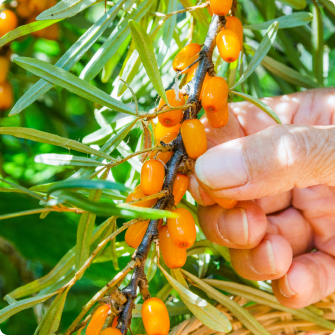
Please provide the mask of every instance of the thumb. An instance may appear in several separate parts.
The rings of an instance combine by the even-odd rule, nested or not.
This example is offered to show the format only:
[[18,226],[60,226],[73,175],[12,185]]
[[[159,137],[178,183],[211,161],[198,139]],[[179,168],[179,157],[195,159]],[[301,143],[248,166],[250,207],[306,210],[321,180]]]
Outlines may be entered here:
[[237,200],[249,200],[269,196],[290,190],[295,187],[301,188],[321,184],[325,184],[329,186],[335,186],[335,126],[311,126],[277,125],[255,134],[219,145],[209,150],[197,160],[195,170],[197,178],[200,184],[209,194],[213,196]]

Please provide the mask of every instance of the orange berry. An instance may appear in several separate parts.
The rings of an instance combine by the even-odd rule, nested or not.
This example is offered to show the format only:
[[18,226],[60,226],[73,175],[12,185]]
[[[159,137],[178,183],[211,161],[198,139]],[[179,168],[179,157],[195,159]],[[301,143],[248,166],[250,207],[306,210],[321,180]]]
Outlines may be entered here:
[[211,6],[207,7],[208,12],[211,17],[213,16],[213,12],[211,8]]
[[10,60],[8,58],[4,56],[0,56],[0,84],[5,82],[9,69],[10,64]]
[[49,40],[58,40],[59,36],[59,25],[56,23],[52,25],[44,29],[43,28],[44,32],[43,37]]
[[[201,46],[196,43],[192,43],[185,46],[185,47],[180,50],[174,59],[172,64],[175,71],[181,71],[183,70],[190,65],[195,61],[196,61],[199,56],[199,52],[201,51]],[[189,72],[190,69],[186,69],[185,73]]]
[[186,262],[187,256],[186,249],[181,248],[175,245],[172,240],[169,234],[168,226],[166,225],[161,228],[159,235],[159,241],[160,251],[164,261],[167,267],[174,269],[182,267]]
[[3,82],[5,83],[0,84],[0,110],[5,110],[11,107],[13,103],[13,92],[11,84],[7,82]]
[[[233,31],[238,35],[241,49],[242,49],[243,43],[243,27],[241,21],[235,16],[229,16],[227,17],[226,18],[227,22],[226,23],[226,29]],[[222,30],[225,30],[225,28],[222,28]]]
[[49,1],[47,0],[29,0],[29,9],[33,12],[38,14],[45,10],[49,7]]
[[170,237],[173,243],[180,248],[185,249],[190,248],[194,243],[196,239],[196,228],[194,219],[191,213],[187,210],[183,208],[178,208],[172,212],[179,214],[179,217],[175,219],[171,218],[167,218],[167,224]]
[[175,180],[173,188],[173,192],[175,204],[176,205],[180,202],[187,190],[189,186],[190,179],[187,175],[181,174],[178,173]]
[[16,15],[13,11],[6,9],[1,11],[0,12],[0,37],[15,29],[18,25],[18,19]]
[[210,78],[211,78],[208,74],[207,72],[205,78],[206,79],[204,79],[201,91],[199,100],[201,100],[203,95],[205,85]]
[[162,124],[158,122],[156,125],[154,133],[155,133],[155,137],[157,141],[159,141],[163,139],[163,137],[164,137],[170,133],[179,133],[179,131],[181,124],[179,123],[175,126],[167,128],[162,125]]
[[109,328],[105,328],[100,334],[101,335],[122,335],[121,331],[118,329],[114,327],[107,327]]
[[229,12],[231,9],[233,0],[210,0],[210,7],[213,13],[219,16],[226,16]]
[[148,220],[146,221],[141,221],[134,224],[129,227],[126,232],[125,237],[125,242],[131,247],[135,249],[140,245],[148,227],[150,221]]
[[110,312],[110,307],[109,303],[99,307],[98,308],[94,314],[86,330],[86,335],[99,335],[106,320],[108,315],[109,310]]
[[[138,185],[133,192],[130,193],[126,199],[126,203],[129,202],[130,202],[146,197],[146,195],[142,192],[141,185]],[[154,206],[157,200],[158,199],[153,199],[151,200],[143,201],[133,204],[133,206],[145,207],[150,208]]]
[[228,85],[225,79],[221,77],[211,77],[204,86],[202,98],[201,100],[203,108],[205,109],[206,113],[217,112],[223,109],[227,103],[228,93]]
[[112,325],[113,329],[114,328],[117,326],[118,322],[118,317],[114,317]]
[[[156,157],[156,159],[161,161],[165,164],[169,161],[173,154],[171,151],[167,151],[165,152],[159,152]],[[167,144],[173,141],[178,135],[178,133],[172,132],[173,133],[169,133],[159,141],[157,141],[157,145],[161,145],[160,144],[161,141]],[[156,155],[157,151],[153,151],[150,155],[150,159],[154,159],[155,155]]]
[[237,60],[239,56],[241,49],[241,47],[238,35],[233,31],[232,30],[224,29],[226,30],[221,30],[218,34],[216,38],[216,43],[218,47],[219,52],[223,60],[229,63],[231,63]]
[[27,1],[23,1],[25,2],[20,2],[18,6],[17,7],[16,11],[17,13],[20,17],[25,19],[30,17],[33,13],[30,9],[29,6],[29,2]]
[[237,201],[228,199],[220,198],[211,196],[211,197],[217,204],[226,209],[230,209],[234,207],[237,203]]
[[163,185],[165,176],[165,169],[163,164],[159,161],[154,159],[150,159],[143,164],[141,171],[141,188],[145,195],[152,195],[158,193],[162,190]]
[[[173,127],[180,123],[183,116],[183,110],[173,110],[159,115],[158,118],[159,121],[163,126],[168,128]],[[179,107],[184,106],[185,102],[183,95],[179,92],[179,97],[177,100],[174,90],[167,90],[166,93],[170,106],[175,107]],[[161,109],[166,103],[165,101],[161,99],[159,105],[159,109]],[[165,106],[162,110],[170,109],[169,108],[169,106]]]
[[168,335],[170,326],[170,321],[168,311],[164,303],[161,299],[155,298],[150,298],[143,303],[141,312],[142,316],[143,323],[146,331],[148,335]]
[[196,159],[207,151],[207,140],[204,125],[197,119],[192,119],[190,120],[185,120],[182,124],[181,129],[181,133],[184,145],[187,153],[190,158]]
[[195,76],[198,65],[199,64],[194,64],[190,69],[187,75],[186,83],[190,82],[194,77]]
[[212,128],[220,128],[225,126],[228,122],[229,118],[228,104],[226,101],[226,103],[222,110],[217,111],[219,112],[214,112],[206,113],[207,118],[209,123]]

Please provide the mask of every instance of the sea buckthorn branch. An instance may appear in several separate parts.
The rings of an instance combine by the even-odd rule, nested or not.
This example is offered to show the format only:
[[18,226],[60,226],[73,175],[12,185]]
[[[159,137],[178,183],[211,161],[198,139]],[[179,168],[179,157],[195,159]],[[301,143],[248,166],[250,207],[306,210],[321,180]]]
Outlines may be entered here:
[[[125,335],[130,325],[132,314],[132,310],[134,306],[134,301],[137,296],[137,289],[140,284],[146,283],[146,279],[144,271],[144,267],[152,242],[158,238],[158,227],[159,219],[154,220],[150,220],[147,230],[143,239],[133,256],[133,260],[137,261],[141,264],[135,268],[129,284],[121,292],[127,296],[127,301],[121,314],[119,315],[117,328],[121,330],[122,334]],[[196,118],[201,106],[199,99],[202,87],[206,74],[213,69],[212,57],[216,41],[216,36],[224,24],[225,18],[214,15],[202,50],[199,55],[199,65],[194,79],[187,85],[187,89],[189,96],[187,103],[191,106],[185,111],[183,119]],[[165,209],[174,206],[173,187],[179,168],[188,158],[183,143],[180,130],[177,137],[172,143],[173,156],[166,165],[166,175],[162,191],[167,191],[167,195],[159,199],[153,208],[158,209]],[[145,290],[143,296],[144,300],[151,295]]]

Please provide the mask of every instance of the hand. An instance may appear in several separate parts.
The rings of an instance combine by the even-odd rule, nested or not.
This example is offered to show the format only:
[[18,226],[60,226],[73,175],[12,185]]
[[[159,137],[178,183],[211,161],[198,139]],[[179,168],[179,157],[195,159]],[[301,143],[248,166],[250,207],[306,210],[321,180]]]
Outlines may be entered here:
[[[248,102],[234,103],[230,104],[230,119],[226,127],[219,129],[212,129],[204,117],[202,121],[206,128],[209,150],[197,160],[195,170],[196,176],[191,176],[190,191],[199,204],[198,211],[201,226],[208,239],[215,243],[229,247],[233,266],[237,273],[250,280],[271,280],[274,293],[281,303],[292,308],[301,308],[318,301],[335,291],[335,125],[335,88],[328,88],[303,92],[275,98],[267,98],[263,101],[274,110],[285,125],[274,125],[274,121],[263,112]],[[235,200],[239,201],[235,208],[226,210],[216,204],[210,196]]]

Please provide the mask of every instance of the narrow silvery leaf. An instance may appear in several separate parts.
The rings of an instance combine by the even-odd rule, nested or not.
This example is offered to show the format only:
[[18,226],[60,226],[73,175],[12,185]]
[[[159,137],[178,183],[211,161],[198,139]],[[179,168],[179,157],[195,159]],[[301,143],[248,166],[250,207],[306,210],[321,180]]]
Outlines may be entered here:
[[152,84],[155,89],[164,101],[168,101],[162,81],[156,59],[152,43],[149,36],[141,26],[134,20],[129,21],[129,25],[133,39],[143,65]]
[[15,57],[14,62],[29,71],[49,81],[54,84],[62,87],[82,97],[94,102],[99,103],[111,109],[122,113],[134,115],[135,113],[132,109],[123,103],[113,98],[105,92],[70,73],[58,67],[36,59],[24,57]]
[[47,165],[58,166],[82,166],[93,167],[104,166],[105,164],[89,158],[71,155],[61,154],[42,154],[35,156],[34,161],[37,163],[42,163]]
[[323,86],[323,66],[324,46],[323,25],[323,21],[321,11],[319,6],[316,2],[313,6],[313,15],[314,15],[311,27],[312,27],[312,32],[313,62],[313,71],[316,79],[319,84]]
[[300,10],[304,9],[305,8],[307,4],[306,0],[278,0],[284,4],[289,6],[295,9]]
[[255,70],[262,60],[266,55],[270,49],[273,44],[276,37],[279,25],[279,24],[276,20],[269,28],[266,33],[258,47],[256,52],[242,76],[239,80],[231,89],[233,89],[237,87],[247,79]]
[[298,12],[289,15],[285,15],[275,19],[262,23],[244,26],[243,28],[245,29],[256,30],[263,30],[268,29],[271,25],[272,24],[277,21],[279,24],[279,29],[290,28],[305,25],[311,22],[313,18],[312,14],[308,12]]
[[[116,16],[123,4],[127,0],[121,0],[108,11],[91,27],[74,43],[56,63],[55,65],[68,71],[81,59],[102,34],[110,25]],[[19,113],[51,89],[55,85],[43,79],[41,79],[36,83],[16,102],[9,115],[11,116]],[[48,21],[40,21],[39,24],[44,24]]]

